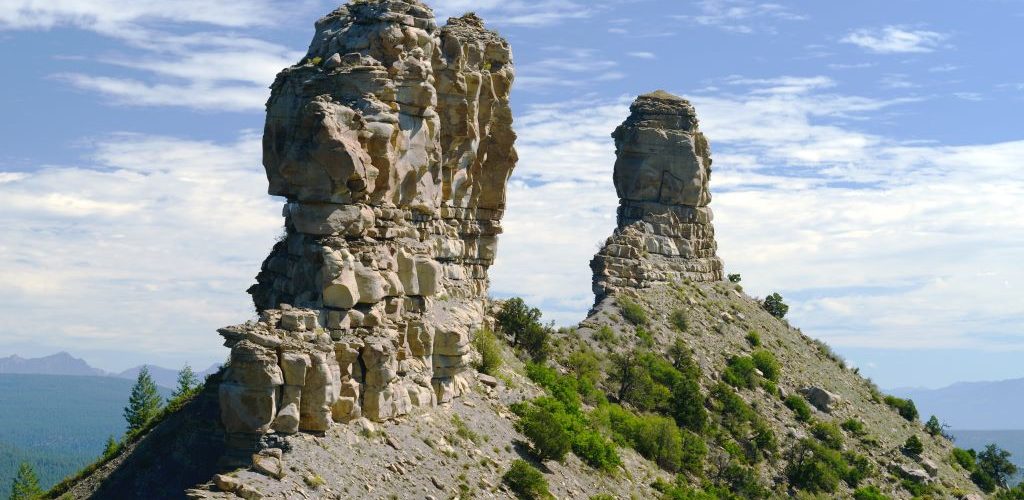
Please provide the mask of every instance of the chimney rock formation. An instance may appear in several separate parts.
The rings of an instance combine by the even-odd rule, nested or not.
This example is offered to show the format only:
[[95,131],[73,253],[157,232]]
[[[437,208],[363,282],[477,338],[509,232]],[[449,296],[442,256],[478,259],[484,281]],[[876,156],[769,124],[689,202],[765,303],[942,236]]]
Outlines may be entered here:
[[250,291],[261,320],[219,330],[232,354],[220,391],[222,416],[230,438],[240,442],[267,432],[325,431],[333,421],[346,422],[362,416],[379,422],[449,401],[464,391],[471,332],[482,325],[488,286],[487,270],[494,260],[507,183],[516,162],[509,94],[514,75],[509,44],[470,13],[438,29],[431,10],[417,0],[372,0],[353,2],[320,19],[305,60],[280,72],[271,89],[264,138],[264,163],[272,195],[284,196],[285,235],[274,247]]
[[723,265],[716,253],[709,188],[711,161],[709,144],[699,128],[694,107],[686,100],[663,91],[657,91],[637,98],[631,106],[631,115],[614,132],[617,159],[614,170],[614,182],[620,201],[617,216],[617,228],[591,262],[594,292],[598,302],[622,288],[646,288],[652,285],[686,278],[698,281],[716,281],[722,279]]

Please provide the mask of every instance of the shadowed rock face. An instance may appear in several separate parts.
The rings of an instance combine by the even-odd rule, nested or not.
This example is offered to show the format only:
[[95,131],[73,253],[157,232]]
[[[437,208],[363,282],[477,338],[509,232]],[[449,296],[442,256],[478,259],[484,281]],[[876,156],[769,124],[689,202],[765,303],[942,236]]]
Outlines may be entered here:
[[279,73],[268,102],[263,157],[271,194],[284,197],[285,235],[272,251],[250,291],[261,320],[220,330],[233,354],[221,391],[221,406],[228,432],[235,434],[326,430],[332,421],[346,422],[362,416],[381,421],[452,400],[464,390],[470,334],[483,323],[488,284],[487,271],[494,260],[508,181],[516,162],[509,94],[514,75],[509,44],[470,13],[438,29],[431,10],[417,0],[373,0],[345,5],[320,20],[305,60]]
[[686,100],[663,91],[657,91],[637,98],[631,107],[631,115],[614,132],[617,158],[614,171],[614,182],[620,201],[616,230],[591,262],[594,277],[593,288],[598,301],[622,288],[645,288],[655,284],[686,278],[698,281],[716,281],[722,279],[722,262],[716,255],[709,187],[711,168],[710,146],[698,127],[698,121],[693,106]]

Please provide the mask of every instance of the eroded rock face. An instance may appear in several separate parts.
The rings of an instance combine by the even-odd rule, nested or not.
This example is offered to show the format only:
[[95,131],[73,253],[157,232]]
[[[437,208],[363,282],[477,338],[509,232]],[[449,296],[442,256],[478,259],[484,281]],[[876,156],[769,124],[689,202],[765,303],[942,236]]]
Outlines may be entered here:
[[637,98],[631,107],[631,116],[613,132],[617,158],[614,171],[614,183],[620,199],[616,230],[591,262],[594,277],[593,288],[598,302],[621,288],[645,288],[655,284],[686,278],[698,281],[714,281],[722,279],[723,265],[716,253],[709,187],[711,168],[710,145],[699,129],[695,110],[688,101],[661,90]]
[[484,320],[488,267],[493,263],[505,204],[506,185],[516,161],[509,94],[514,75],[509,44],[470,13],[438,29],[431,10],[417,0],[369,0],[343,6],[316,23],[316,32],[304,62],[281,71],[272,88],[264,137],[264,162],[272,195],[285,197],[285,236],[275,246],[250,290],[261,320],[220,330],[232,352],[227,388],[222,390],[223,415],[231,433],[322,431],[333,421],[347,422],[361,417],[382,421],[451,400],[464,390],[470,335]]

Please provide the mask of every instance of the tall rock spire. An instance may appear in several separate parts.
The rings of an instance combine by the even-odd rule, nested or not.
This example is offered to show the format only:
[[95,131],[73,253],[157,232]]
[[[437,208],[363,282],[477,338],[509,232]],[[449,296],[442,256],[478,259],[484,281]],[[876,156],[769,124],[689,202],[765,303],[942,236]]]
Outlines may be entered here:
[[332,421],[348,421],[361,416],[381,421],[449,401],[464,391],[471,333],[482,325],[488,285],[487,270],[494,260],[507,183],[516,162],[509,95],[514,73],[510,45],[470,13],[438,29],[431,10],[418,0],[359,0],[338,9],[317,22],[315,35],[304,60],[278,74],[268,103],[264,140],[264,162],[271,194],[284,197],[285,236],[274,246],[250,292],[261,320],[220,330],[233,354],[220,391],[222,414],[230,436],[251,436],[269,432],[324,431]]
[[594,292],[598,302],[622,288],[645,288],[655,284],[686,278],[698,281],[714,281],[722,279],[723,264],[716,254],[709,187],[712,161],[708,141],[699,130],[695,111],[689,101],[660,90],[639,97],[632,103],[630,116],[613,133],[617,158],[614,170],[614,183],[620,200],[615,231],[591,262]]

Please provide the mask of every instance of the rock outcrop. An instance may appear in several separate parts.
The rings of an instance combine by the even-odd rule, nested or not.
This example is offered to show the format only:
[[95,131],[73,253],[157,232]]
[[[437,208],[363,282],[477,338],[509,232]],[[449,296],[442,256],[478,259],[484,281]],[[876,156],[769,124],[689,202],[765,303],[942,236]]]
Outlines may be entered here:
[[631,115],[614,132],[617,159],[614,171],[614,182],[620,201],[617,216],[617,228],[591,262],[594,291],[598,301],[622,288],[644,288],[685,278],[700,282],[722,280],[723,265],[716,253],[709,187],[711,168],[710,146],[698,127],[698,121],[693,106],[686,100],[662,91],[657,91],[637,98],[631,107]]
[[509,44],[470,13],[438,29],[431,10],[417,0],[370,0],[349,3],[316,22],[316,33],[304,61],[281,72],[272,87],[264,137],[264,162],[271,194],[284,197],[285,235],[275,246],[250,290],[261,320],[220,330],[232,354],[220,391],[223,418],[229,436],[256,436],[269,432],[325,431],[333,421],[346,422],[363,417],[379,422],[447,402],[464,391],[470,336],[484,321],[489,266],[493,263],[505,202],[506,185],[517,160],[509,99],[514,72]]

